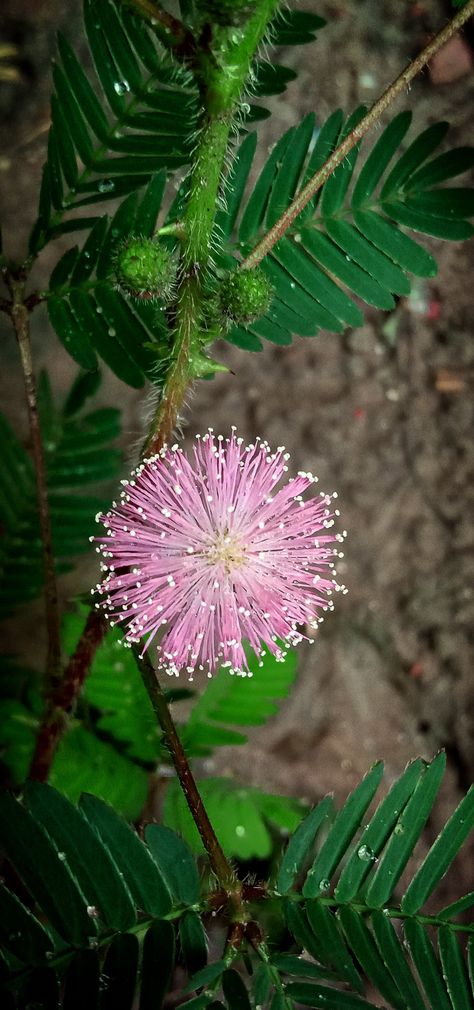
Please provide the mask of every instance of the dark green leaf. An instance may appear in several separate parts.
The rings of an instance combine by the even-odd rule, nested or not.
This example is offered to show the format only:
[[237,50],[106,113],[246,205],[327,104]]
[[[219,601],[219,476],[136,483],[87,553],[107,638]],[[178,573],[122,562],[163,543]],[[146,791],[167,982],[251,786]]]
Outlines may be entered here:
[[416,983],[399,939],[389,918],[383,912],[375,911],[370,915],[375,939],[381,956],[404,999],[407,1010],[425,1010],[425,1004]]
[[293,955],[279,954],[272,958],[272,964],[282,973],[307,979],[318,979],[322,978],[329,979],[337,979],[337,976],[329,968],[312,962],[305,958]]
[[326,23],[324,19],[313,13],[305,11],[301,11],[287,8],[276,16],[272,23],[271,40],[273,46],[279,46],[298,45],[314,41],[316,31],[322,28]]
[[405,270],[409,271],[417,276],[428,277],[436,276],[438,268],[435,260],[425,249],[404,233],[396,226],[380,215],[371,211],[354,212],[355,223],[360,231],[369,241],[397,263]]
[[150,237],[154,234],[158,215],[161,207],[166,181],[166,173],[162,171],[155,174],[146,188],[136,212],[134,227],[136,234],[141,236]]
[[[311,154],[304,175],[303,182],[304,186],[325,163],[334,149],[338,140],[344,119],[342,110],[335,110],[329,117],[319,130],[315,145]],[[296,219],[297,223],[301,224],[312,216],[321,196],[321,190],[319,188]]]
[[200,917],[195,911],[189,911],[182,916],[179,923],[179,934],[182,954],[185,966],[190,973],[198,972],[203,968],[207,961],[208,948],[207,947],[207,940],[203,925]]
[[405,202],[393,201],[381,205],[383,209],[391,218],[415,231],[452,241],[458,241],[466,239],[474,234],[474,227],[469,222],[450,218],[437,217],[419,210],[416,206],[413,206],[411,201],[408,197]]
[[282,860],[276,883],[276,889],[279,893],[284,894],[291,890],[301,871],[307,863],[316,838],[321,828],[331,817],[333,806],[332,798],[328,796],[323,799],[307,816],[302,822],[290,840]]
[[443,752],[427,767],[425,774],[418,783],[402,814],[370,881],[366,896],[367,905],[374,907],[380,907],[388,901],[414,849],[416,843],[428,818],[435,800],[445,768],[446,760]]
[[410,177],[409,184],[410,191],[425,189],[462,174],[474,166],[474,147],[459,147],[446,152],[424,165],[414,174]]
[[[342,205],[350,183],[359,151],[360,144],[356,144],[349,152],[344,160],[334,171],[323,186],[320,206],[322,218],[331,218],[339,211]],[[345,123],[340,139],[341,141],[347,137],[367,112],[365,106],[361,106],[354,111]]]
[[357,208],[364,204],[373,193],[386,168],[410,126],[412,116],[409,111],[404,111],[396,116],[388,125],[373,147],[362,168],[355,186],[352,197],[352,207]]
[[359,857],[358,852],[362,846],[377,857],[394,829],[400,815],[419,780],[423,766],[421,760],[417,760],[410,763],[404,773],[392,786],[387,796],[383,799],[369,823],[361,834],[356,850],[352,853],[343,869],[335,891],[335,896],[337,900],[344,903],[352,900],[358,892],[364,880],[370,872],[373,866],[373,860],[365,861]]
[[21,1006],[26,1008],[26,1010],[57,1010],[59,994],[58,991],[58,981],[55,973],[52,969],[45,967],[38,967],[33,970],[29,976],[23,989],[21,997],[22,1002]]
[[427,191],[412,195],[405,201],[407,206],[422,213],[449,218],[458,218],[462,219],[470,217],[474,214],[474,189],[459,188],[447,188]]
[[204,987],[213,982],[221,976],[227,966],[226,960],[221,960],[208,965],[195,973],[184,988],[183,993],[186,994],[193,992],[200,988]]
[[145,937],[141,973],[141,986],[139,1006],[139,1010],[160,1010],[170,985],[174,965],[175,951],[174,931],[171,923],[164,921],[158,921],[153,924],[147,932]]
[[404,926],[405,937],[419,978],[425,990],[430,1005],[439,1010],[452,1010],[451,1004],[447,994],[441,970],[427,931],[418,921],[406,919]]
[[89,278],[94,269],[106,234],[108,230],[108,218],[105,216],[98,220],[92,229],[84,245],[76,262],[70,278],[70,285],[73,287],[81,284]]
[[168,828],[161,825],[151,824],[145,828],[145,836],[148,847],[170,891],[178,901],[186,905],[193,905],[198,902],[200,893],[199,877],[194,858],[189,848],[181,838]]
[[472,1003],[467,975],[459,943],[455,933],[449,927],[441,927],[439,931],[439,949],[444,979],[452,1004],[453,1010],[472,1010]]
[[59,101],[59,105],[63,112],[67,122],[72,141],[84,165],[90,165],[93,155],[93,148],[90,136],[75,95],[68,78],[59,65],[53,63],[53,80]]
[[378,762],[349,796],[330,829],[326,839],[309,872],[303,890],[306,897],[313,898],[326,890],[326,881],[330,879],[341,858],[344,854],[374,796],[382,777],[383,771],[383,764]]
[[145,846],[128,824],[105,803],[94,795],[84,795],[81,800],[81,808],[103,842],[109,850],[119,870],[123,872],[127,883],[138,908],[155,916],[165,915],[171,909],[171,899],[163,878]]
[[362,916],[351,908],[342,906],[338,913],[349,947],[371,983],[376,986],[382,996],[392,1007],[404,1010],[406,1005],[393,979],[389,973],[376,946],[373,938]]
[[96,933],[96,927],[87,912],[86,903],[67,865],[67,853],[58,850],[43,830],[20,804],[5,792],[0,798],[0,823],[3,849],[21,879],[53,926],[61,936],[75,944],[87,944],[90,937]]
[[410,291],[410,285],[405,273],[386,256],[368,241],[351,225],[345,221],[339,220],[326,222],[327,233],[346,254],[349,258],[377,280],[380,285],[388,291],[401,295],[407,295]]
[[316,941],[316,947],[319,951],[318,961],[335,969],[340,977],[347,981],[356,991],[363,992],[363,986],[350,954],[347,948],[337,922],[332,912],[318,900],[307,901],[306,910],[308,921],[315,935]]
[[393,167],[382,188],[381,193],[382,199],[385,199],[399,190],[438,146],[444,138],[449,128],[449,124],[445,122],[440,122],[432,125],[417,136]]
[[62,108],[58,100],[54,94],[51,99],[52,122],[57,153],[62,174],[70,190],[76,185],[78,178],[78,168],[76,155],[64,117]]
[[132,934],[118,934],[113,940],[107,952],[103,968],[103,975],[107,985],[101,995],[100,1010],[132,1010],[135,992],[138,967],[139,946],[137,937]]
[[83,114],[99,141],[104,142],[108,134],[108,125],[107,120],[94,92],[90,85],[74,52],[63,35],[59,32],[58,39],[58,45],[65,72],[73,90],[78,104]]
[[97,357],[91,346],[88,338],[79,328],[68,304],[60,298],[49,298],[47,303],[48,313],[52,324],[66,350],[81,367],[87,370],[95,369],[98,365]]
[[251,1006],[246,987],[241,975],[233,969],[229,968],[224,973],[222,979],[222,988],[229,1010],[251,1010]]
[[286,241],[279,242],[274,250],[274,256],[286,269],[311,295],[315,299],[338,319],[352,326],[363,325],[363,316],[360,310],[342,290],[309,258],[299,244]]
[[370,304],[386,310],[392,309],[395,304],[392,296],[355,263],[350,261],[319,229],[305,229],[302,235],[302,243],[307,252],[326,270],[338,278],[350,289]]
[[75,954],[66,972],[62,1006],[62,1010],[95,1010],[98,1006],[100,976],[98,954],[96,950],[83,950]]
[[135,923],[135,909],[131,895],[108,851],[100,842],[97,836],[81,812],[51,787],[43,783],[29,782],[26,791],[26,802],[36,821],[44,827],[59,849],[68,853],[68,866],[78,883],[89,904],[107,925],[119,930],[126,930]]
[[268,203],[265,219],[266,228],[271,228],[276,221],[287,207],[293,198],[303,167],[314,128],[315,116],[309,113],[293,133],[291,146],[286,149],[278,166],[278,171],[273,184]]
[[286,987],[286,992],[295,1002],[312,1007],[320,1007],[326,1010],[376,1010],[375,1005],[355,995],[312,983],[300,982],[289,982]]
[[43,962],[47,951],[52,951],[53,944],[51,938],[44,928],[33,915],[19,900],[15,894],[13,894],[2,885],[0,885],[0,937],[2,945],[18,959],[30,965]]
[[444,827],[410,883],[402,899],[401,906],[402,911],[411,915],[418,911],[424,904],[446,872],[453,860],[468,837],[474,825],[474,785],[468,792]]
[[257,234],[261,224],[264,221],[271,189],[281,161],[293,138],[295,128],[290,128],[276,144],[260,174],[243,214],[239,229],[239,240],[245,244]]
[[474,890],[456,901],[447,906],[441,911],[437,913],[438,918],[449,920],[453,919],[466,910],[474,906]]
[[74,381],[68,394],[64,406],[63,411],[65,418],[73,417],[82,409],[87,399],[93,396],[97,391],[101,382],[101,374],[99,370],[79,373]]

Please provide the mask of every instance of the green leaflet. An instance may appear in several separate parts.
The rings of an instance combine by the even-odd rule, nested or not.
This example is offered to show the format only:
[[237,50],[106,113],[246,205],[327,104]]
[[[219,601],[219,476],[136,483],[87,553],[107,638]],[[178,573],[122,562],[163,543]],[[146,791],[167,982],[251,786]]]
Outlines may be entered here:
[[[291,798],[269,794],[254,788],[243,787],[229,779],[221,778],[210,778],[200,780],[199,787],[210,819],[226,854],[245,861],[254,858],[264,859],[271,855],[274,845],[269,829],[291,831],[297,827],[303,812],[302,806]],[[178,784],[172,780],[168,787],[164,805],[163,816],[165,823],[181,834],[196,852],[203,852],[203,846]]]
[[[120,433],[119,412],[111,408],[102,408],[84,415],[80,397],[76,410],[70,399],[65,410],[58,410],[51,398],[47,377],[43,375],[39,389],[41,421],[49,492],[54,552],[59,570],[67,570],[73,557],[89,548],[88,538],[94,531],[93,515],[107,504],[107,497],[80,494],[90,483],[97,484],[117,476],[121,460],[120,453],[109,444]],[[4,418],[0,415],[0,432],[2,440],[4,464],[0,472],[0,501],[2,508],[4,531],[1,554],[2,580],[0,586],[0,600],[5,614],[19,603],[35,597],[41,591],[42,581],[41,546],[36,499],[36,484],[31,460]]]
[[[357,144],[305,207],[262,263],[275,287],[274,299],[266,316],[256,324],[231,330],[227,339],[246,349],[260,350],[255,338],[269,339],[280,344],[289,343],[293,334],[314,335],[320,327],[337,333],[346,325],[361,325],[362,315],[350,296],[354,295],[382,310],[394,309],[394,295],[407,295],[411,289],[408,274],[433,277],[437,268],[433,257],[403,231],[400,224],[420,233],[456,241],[468,238],[474,231],[467,219],[474,211],[472,189],[435,186],[465,172],[474,161],[471,148],[458,148],[428,160],[445,137],[447,124],[436,124],[421,133],[402,154],[398,153],[412,119],[405,111],[391,121],[366,156],[358,178],[350,194],[355,167],[362,159]],[[295,195],[321,167],[339,142],[361,118],[364,109],[356,109],[343,125],[341,113],[335,113],[315,132],[312,117],[306,117],[299,126],[290,128],[277,142],[245,203],[245,180],[238,190],[241,207],[236,209],[235,193],[232,205],[232,226],[237,220],[240,249],[245,256],[287,208]],[[223,233],[229,241],[231,230],[223,225]]]
[[[148,181],[152,184],[156,173],[186,164],[190,156],[197,117],[197,92],[191,76],[181,69],[171,68],[157,48],[152,34],[142,21],[110,0],[84,0],[84,17],[87,36],[97,75],[98,93],[85,74],[72,48],[62,35],[58,40],[58,60],[53,70],[55,93],[52,99],[52,122],[38,221],[30,239],[30,249],[34,254],[65,225],[74,227],[74,219],[63,220],[68,211],[98,200],[104,201],[135,190]],[[159,115],[160,101],[166,110]]]

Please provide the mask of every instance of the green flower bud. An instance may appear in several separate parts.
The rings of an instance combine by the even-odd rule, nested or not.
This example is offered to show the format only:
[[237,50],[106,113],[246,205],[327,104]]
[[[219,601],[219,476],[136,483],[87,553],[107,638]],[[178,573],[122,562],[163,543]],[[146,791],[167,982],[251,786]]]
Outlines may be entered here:
[[129,237],[118,250],[115,262],[115,274],[120,287],[124,288],[129,294],[142,299],[151,299],[155,297],[168,300],[172,292],[176,273],[176,263],[173,256],[166,247],[154,239],[135,237]]
[[255,10],[255,3],[250,0],[198,0],[196,6],[199,12],[208,21],[223,26],[235,26],[243,24]]
[[273,288],[267,277],[261,269],[257,268],[253,270],[236,270],[225,277],[220,288],[220,299],[221,309],[231,322],[242,324],[250,323],[262,317],[268,311],[273,295]]

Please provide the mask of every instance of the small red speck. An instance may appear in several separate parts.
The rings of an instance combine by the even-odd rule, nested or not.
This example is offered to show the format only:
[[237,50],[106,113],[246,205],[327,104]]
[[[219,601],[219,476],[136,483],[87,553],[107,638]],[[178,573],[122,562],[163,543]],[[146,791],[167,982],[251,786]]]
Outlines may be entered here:
[[355,419],[360,419],[364,417],[365,416],[365,412],[363,408],[359,406],[357,407],[356,407],[354,411],[354,415],[353,415]]
[[423,668],[420,662],[414,662],[411,666],[409,672],[410,676],[414,679],[420,679],[423,674]]
[[433,321],[437,320],[440,316],[441,312],[441,302],[436,300],[432,300],[429,304],[426,316],[429,321]]

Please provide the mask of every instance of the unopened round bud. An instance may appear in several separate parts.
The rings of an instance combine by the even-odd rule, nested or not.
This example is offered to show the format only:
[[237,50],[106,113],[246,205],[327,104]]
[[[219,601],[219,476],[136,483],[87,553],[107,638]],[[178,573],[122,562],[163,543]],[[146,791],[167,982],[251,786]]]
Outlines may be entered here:
[[118,250],[115,262],[115,272],[118,283],[130,294],[138,298],[144,299],[156,297],[167,300],[172,292],[176,271],[176,264],[173,256],[166,247],[154,239],[135,237],[129,237]]
[[243,324],[250,323],[262,317],[268,311],[273,295],[273,288],[268,278],[261,269],[257,268],[253,270],[236,270],[225,277],[220,288],[220,299],[221,309],[231,322]]

